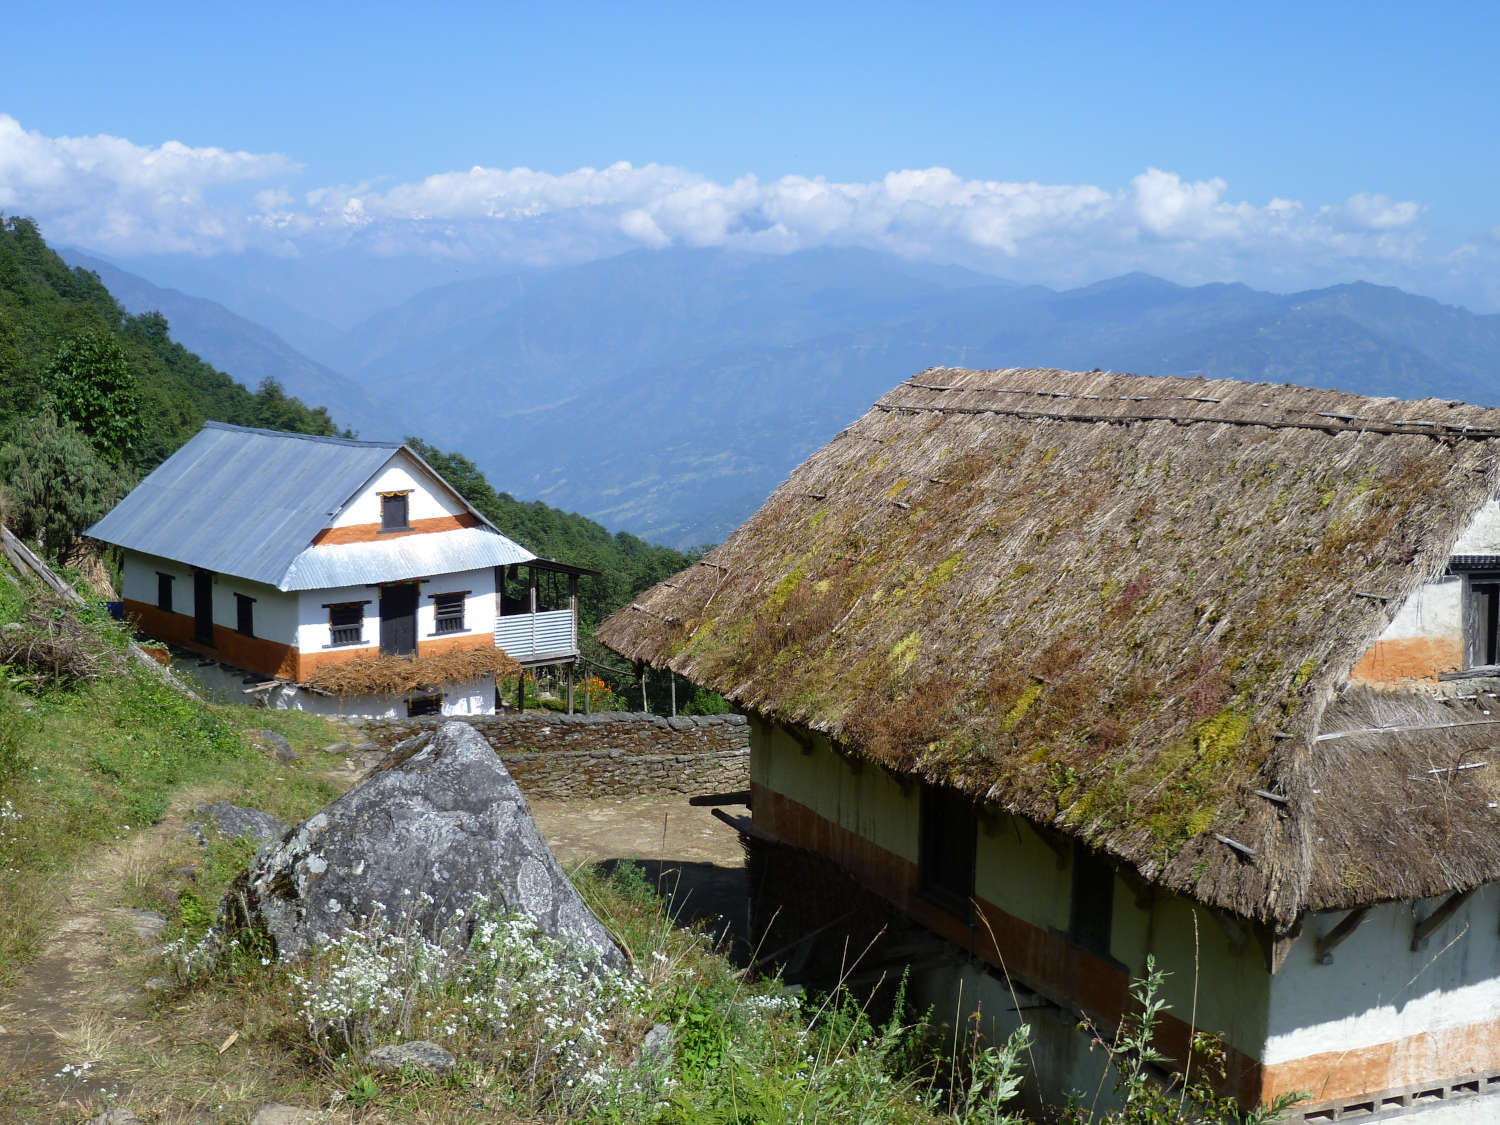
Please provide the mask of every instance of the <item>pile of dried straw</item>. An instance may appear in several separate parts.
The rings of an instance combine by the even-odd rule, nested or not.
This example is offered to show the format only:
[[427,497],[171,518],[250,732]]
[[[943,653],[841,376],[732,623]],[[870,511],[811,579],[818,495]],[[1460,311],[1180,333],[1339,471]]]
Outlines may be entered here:
[[346,662],[319,669],[309,680],[311,686],[342,697],[367,694],[397,694],[417,689],[434,688],[444,683],[470,680],[485,676],[503,677],[520,671],[517,662],[499,648],[479,648],[412,657],[392,655]]

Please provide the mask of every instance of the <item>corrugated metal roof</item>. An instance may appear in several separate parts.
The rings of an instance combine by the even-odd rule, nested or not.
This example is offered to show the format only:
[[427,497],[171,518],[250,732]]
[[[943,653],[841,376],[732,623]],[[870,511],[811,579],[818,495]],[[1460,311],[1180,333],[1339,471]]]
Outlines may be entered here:
[[503,535],[479,528],[464,529],[398,537],[379,541],[309,547],[297,556],[279,586],[285,590],[321,589],[402,580],[529,561],[536,556]]
[[[287,589],[382,581],[527,560],[534,556],[498,532],[481,516],[483,527],[460,532],[401,537],[388,543],[312,549],[308,545],[351,497],[403,448],[400,443],[314,437],[210,422],[86,532],[94,538],[137,551]],[[385,558],[393,568],[418,567],[408,572],[383,571],[375,579],[370,568]],[[325,582],[310,582],[304,577],[317,572],[340,576]],[[456,554],[436,559],[442,543]]]

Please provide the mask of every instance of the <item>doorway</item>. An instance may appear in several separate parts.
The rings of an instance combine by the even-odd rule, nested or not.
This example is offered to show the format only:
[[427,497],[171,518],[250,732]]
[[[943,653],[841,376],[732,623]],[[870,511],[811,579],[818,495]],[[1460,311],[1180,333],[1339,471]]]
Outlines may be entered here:
[[196,643],[212,647],[214,642],[212,601],[213,573],[202,569],[194,569],[194,639]]
[[418,585],[414,583],[404,583],[381,587],[379,605],[380,629],[380,650],[382,654],[402,655],[415,653],[417,649],[417,629],[416,620],[418,600]]

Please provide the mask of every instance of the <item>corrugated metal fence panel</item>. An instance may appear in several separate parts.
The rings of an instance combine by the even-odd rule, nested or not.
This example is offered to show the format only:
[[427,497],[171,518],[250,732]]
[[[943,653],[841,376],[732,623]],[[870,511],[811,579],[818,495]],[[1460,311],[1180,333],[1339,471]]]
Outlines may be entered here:
[[523,662],[545,657],[574,655],[577,651],[573,614],[568,609],[527,614],[508,615],[498,618],[495,629],[495,644],[514,659]]
[[293,562],[281,587],[289,590],[322,589],[396,581],[526,562],[536,556],[506,537],[485,528],[468,528],[401,536],[369,542],[317,546],[305,549]]

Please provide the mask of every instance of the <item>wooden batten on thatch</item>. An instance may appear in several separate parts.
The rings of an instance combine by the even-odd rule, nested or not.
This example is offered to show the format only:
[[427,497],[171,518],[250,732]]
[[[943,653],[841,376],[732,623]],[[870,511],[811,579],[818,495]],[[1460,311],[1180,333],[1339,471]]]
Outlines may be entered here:
[[1413,769],[1423,738],[1383,743],[1379,769],[1359,768],[1356,739],[1318,739],[1326,723],[1344,722],[1352,703],[1329,707],[1353,666],[1414,588],[1442,572],[1452,543],[1500,483],[1500,411],[1440,401],[1403,402],[1300,387],[1040,370],[972,371],[932,369],[901,385],[804,463],[723,546],[604,623],[597,638],[628,658],[670,668],[762,713],[827,733],[847,750],[1077,836],[1172,889],[1285,930],[1307,910],[1435,893],[1500,875],[1500,814],[1468,803],[1462,816],[1430,816],[1429,786],[1394,796],[1375,782]]
[[435,689],[446,683],[463,682],[487,676],[499,678],[518,673],[520,665],[502,650],[495,648],[475,648],[414,657],[387,655],[338,663],[319,669],[308,681],[310,686],[344,698],[365,694],[397,695],[416,690]]

